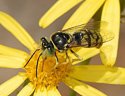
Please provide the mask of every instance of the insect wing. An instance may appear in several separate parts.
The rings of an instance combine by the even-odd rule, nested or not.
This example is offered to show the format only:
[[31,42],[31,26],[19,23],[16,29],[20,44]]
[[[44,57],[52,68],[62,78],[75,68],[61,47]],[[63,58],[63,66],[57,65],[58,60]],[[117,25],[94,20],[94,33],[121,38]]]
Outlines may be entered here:
[[82,24],[77,26],[76,26],[66,29],[65,29],[59,32],[61,32],[71,34],[71,35],[76,32],[79,32],[84,29],[85,25],[86,24]]
[[[84,25],[84,29],[86,29],[90,30],[92,34],[95,34],[96,31],[97,34],[101,34],[102,40],[103,38],[102,43],[103,43],[107,42],[113,39],[114,39],[115,36],[113,32],[111,32],[108,28],[109,25],[108,22],[104,21],[94,21],[96,22],[92,22],[88,23],[85,27]],[[99,43],[100,43],[100,42],[99,41]]]
[[[81,30],[80,34],[85,34],[81,37],[78,37],[82,39],[78,39],[73,41],[68,45],[70,48],[75,47],[97,47],[97,45],[101,45],[103,42],[102,41],[102,37],[100,33],[95,31],[96,30],[90,30],[92,31],[88,30]],[[77,34],[77,33],[76,32],[76,34]],[[78,32],[78,34],[79,34],[79,33]]]
[[68,45],[70,48],[75,47],[85,47],[90,48],[91,47],[95,47],[99,48],[102,44],[103,43],[107,42],[113,39],[114,38],[114,34],[112,32],[106,31],[104,32],[106,33],[100,34],[101,33],[95,30],[88,30],[90,31],[86,30],[88,31],[83,30],[83,31],[80,32],[84,34],[84,35],[82,39],[77,41],[75,40],[73,41]]
[[109,24],[107,23],[109,22],[103,21],[94,21],[96,22],[91,22],[87,23],[84,27],[84,29],[93,30],[99,31],[100,33],[100,29],[107,29]]
[[[103,42],[102,40],[103,44],[105,42],[107,42],[111,40],[115,37],[114,33],[109,30],[108,31],[108,26],[109,26],[108,22],[104,21],[93,21],[95,22],[90,22],[86,24],[83,24],[69,28],[61,31],[60,32],[71,34],[71,35],[76,32],[85,32],[82,30],[90,30],[92,34],[97,34],[95,33],[100,34],[101,34],[102,38],[103,38]],[[83,39],[82,41],[84,41]]]
[[66,29],[65,29],[61,31],[60,32],[72,34],[75,32],[78,32],[85,29],[92,30],[100,31],[100,27],[102,29],[107,29],[108,25],[108,22],[104,21],[94,21],[96,22],[91,22],[84,24],[83,24],[76,26]]
[[[75,33],[80,32],[84,34],[83,39],[81,39],[81,43],[79,45],[78,42],[74,40],[74,41],[69,44],[70,47],[79,47],[84,46],[82,47],[87,47],[91,45],[91,47],[96,47],[96,45],[103,44],[101,43],[107,42],[111,40],[115,37],[114,33],[109,30],[108,31],[108,26],[109,26],[108,22],[104,21],[97,21],[93,22],[90,22],[86,24],[83,24],[76,26],[60,31],[60,32],[67,33],[71,35]],[[97,41],[98,39],[98,43]]]
[[103,39],[102,43],[103,41],[103,43],[113,40],[115,38],[115,34],[112,32],[108,30],[104,29],[100,29],[101,32],[100,33]]

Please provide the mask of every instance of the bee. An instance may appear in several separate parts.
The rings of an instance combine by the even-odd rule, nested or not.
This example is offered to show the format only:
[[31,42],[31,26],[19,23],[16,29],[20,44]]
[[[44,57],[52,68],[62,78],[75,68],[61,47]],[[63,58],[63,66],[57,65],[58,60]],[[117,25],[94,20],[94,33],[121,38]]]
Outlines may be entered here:
[[41,56],[42,56],[43,60],[47,59],[49,57],[55,56],[56,64],[52,69],[56,68],[59,63],[58,58],[56,54],[56,52],[63,53],[67,54],[66,55],[66,62],[70,61],[69,60],[68,51],[69,49],[78,59],[82,59],[79,55],[74,52],[72,48],[77,47],[91,48],[93,47],[100,48],[104,42],[107,42],[113,39],[114,38],[114,34],[108,30],[107,31],[108,23],[104,21],[94,21],[96,22],[91,22],[89,23],[76,26],[60,31],[58,31],[52,34],[50,38],[50,41],[48,41],[46,37],[42,37],[40,40],[40,48],[36,49],[34,53],[31,56],[27,62],[24,67],[26,67],[29,62],[33,56],[37,51],[42,50],[38,57],[36,67],[36,76],[37,78],[37,73],[38,63]]

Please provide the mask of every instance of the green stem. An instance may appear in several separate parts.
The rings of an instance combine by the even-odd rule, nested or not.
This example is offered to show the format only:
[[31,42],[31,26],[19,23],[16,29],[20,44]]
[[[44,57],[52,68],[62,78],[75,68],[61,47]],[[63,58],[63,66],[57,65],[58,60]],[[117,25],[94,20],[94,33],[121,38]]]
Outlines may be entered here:
[[88,59],[80,63],[80,65],[88,65],[90,61],[91,58]]
[[[31,81],[28,79],[26,79],[24,83],[23,82],[22,87],[24,87]],[[15,91],[17,95],[20,91],[21,90],[15,90]],[[32,94],[31,96],[33,96]]]
[[76,94],[76,92],[74,90],[70,89],[69,96],[75,96]]

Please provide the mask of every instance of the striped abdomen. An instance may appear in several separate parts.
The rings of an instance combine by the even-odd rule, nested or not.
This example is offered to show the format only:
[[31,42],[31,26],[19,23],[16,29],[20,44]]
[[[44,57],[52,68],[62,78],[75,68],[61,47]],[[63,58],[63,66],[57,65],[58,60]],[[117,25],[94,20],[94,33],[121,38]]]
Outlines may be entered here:
[[92,47],[96,47],[99,48],[102,44],[103,42],[101,34],[98,32],[93,31],[95,30],[80,30],[79,32],[75,32],[73,35],[73,40],[69,45],[70,49],[72,47],[83,47],[81,46],[88,48]]

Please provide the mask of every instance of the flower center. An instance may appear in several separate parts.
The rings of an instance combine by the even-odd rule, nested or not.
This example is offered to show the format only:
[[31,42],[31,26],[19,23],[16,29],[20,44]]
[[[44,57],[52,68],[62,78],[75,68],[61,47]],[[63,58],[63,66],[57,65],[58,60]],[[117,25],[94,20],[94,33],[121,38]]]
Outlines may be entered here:
[[[42,84],[46,86],[58,86],[58,83],[63,80],[66,76],[67,70],[68,72],[68,68],[70,64],[71,59],[70,61],[69,59],[69,62],[66,62],[66,58],[65,54],[61,53],[57,53],[58,61],[59,59],[59,63],[56,68],[55,65],[57,64],[55,58],[55,56],[47,58],[48,59],[43,60],[42,57],[42,55],[39,60],[37,70],[36,67],[38,58],[41,52],[42,51],[37,51],[39,52],[36,52],[28,64],[24,69],[26,72],[26,74],[30,81],[34,83],[35,85]],[[37,71],[37,78],[36,75],[36,69]],[[27,61],[30,59],[25,60]]]

